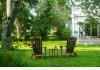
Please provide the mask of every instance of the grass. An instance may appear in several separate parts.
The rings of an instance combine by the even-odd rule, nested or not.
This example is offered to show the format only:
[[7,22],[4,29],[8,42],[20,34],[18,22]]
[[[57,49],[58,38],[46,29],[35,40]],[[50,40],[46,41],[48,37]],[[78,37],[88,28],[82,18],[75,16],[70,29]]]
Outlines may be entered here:
[[[8,61],[5,61],[3,57],[5,53],[3,50],[0,51],[0,66],[2,67],[6,66],[10,66],[11,68],[11,66],[16,67],[16,66],[20,67],[18,66],[25,67],[100,67],[100,45],[77,45],[77,48],[76,46],[75,50],[78,55],[77,57],[67,57],[59,56],[51,57],[49,56],[44,59],[40,59],[42,58],[36,60],[32,58],[31,59],[32,50],[31,48],[27,49],[18,49],[14,51],[7,51],[6,53],[10,53],[10,55],[11,55],[13,59],[12,60],[7,62]],[[44,41],[43,44],[43,46],[47,46],[49,48],[54,48],[52,47],[56,45],[59,49],[60,44],[61,45],[65,46],[66,44],[66,42],[64,41]],[[48,49],[47,52],[48,54]]]
[[100,65],[100,54],[99,56],[100,52],[98,51],[77,51],[78,55],[77,57],[61,57],[63,56],[55,57],[47,57],[44,59],[39,59],[35,60],[32,58],[31,60],[31,52],[32,54],[31,50],[15,50],[17,51],[12,51],[13,59],[13,60],[7,63],[8,62],[4,63],[3,61],[4,65],[1,64],[1,66],[15,66],[13,67],[18,66],[33,67],[51,67],[49,66],[56,67],[74,67],[72,66],[77,67],[99,67]]

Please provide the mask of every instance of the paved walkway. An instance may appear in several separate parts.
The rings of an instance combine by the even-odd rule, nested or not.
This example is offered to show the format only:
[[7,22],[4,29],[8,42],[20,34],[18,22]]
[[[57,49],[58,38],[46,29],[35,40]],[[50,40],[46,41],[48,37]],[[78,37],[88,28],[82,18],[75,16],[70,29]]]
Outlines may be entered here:
[[77,40],[77,44],[100,44],[100,38],[82,38],[84,39],[81,38]]

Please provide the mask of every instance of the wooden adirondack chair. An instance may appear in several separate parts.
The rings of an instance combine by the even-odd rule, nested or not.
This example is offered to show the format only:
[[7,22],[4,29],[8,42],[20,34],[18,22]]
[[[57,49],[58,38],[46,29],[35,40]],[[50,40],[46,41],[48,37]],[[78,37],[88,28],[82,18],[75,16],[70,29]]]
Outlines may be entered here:
[[73,37],[71,37],[67,39],[67,44],[66,53],[69,55],[75,54],[73,55],[77,56],[77,55],[74,51],[75,46],[76,48],[76,44],[77,38]]
[[[42,47],[42,39],[38,38],[34,38],[32,41],[32,47],[33,51],[32,56],[35,56],[33,57],[37,58],[41,56],[43,58],[45,55],[46,57],[46,47]],[[43,50],[43,51],[42,52],[42,50]]]

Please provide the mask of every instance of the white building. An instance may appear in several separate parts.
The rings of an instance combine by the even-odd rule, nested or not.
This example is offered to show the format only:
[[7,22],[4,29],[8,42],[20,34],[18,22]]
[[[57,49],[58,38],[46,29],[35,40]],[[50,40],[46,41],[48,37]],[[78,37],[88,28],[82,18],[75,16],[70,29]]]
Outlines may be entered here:
[[87,37],[94,36],[100,36],[100,26],[96,28],[98,29],[95,30],[95,33],[97,34],[93,35],[93,29],[92,31],[90,26],[89,31],[84,30],[89,27],[86,27],[85,21],[86,17],[86,15],[83,11],[79,5],[81,4],[81,2],[76,0],[70,0],[69,2],[71,10],[71,18],[73,18],[64,25],[67,26],[71,28],[72,32],[72,36],[73,36],[79,39],[79,38],[83,38],[89,36]]
[[100,24],[95,25],[95,27],[95,29],[93,28],[94,26],[92,25],[88,26],[85,22],[86,17],[87,18],[85,13],[83,11],[79,5],[80,4],[82,3],[78,0],[70,0],[69,2],[71,10],[71,20],[66,23],[65,25],[66,27],[70,27],[72,31],[72,36],[77,38],[78,40],[77,39],[77,44],[100,44]]
[[84,13],[79,5],[81,2],[76,2],[75,0],[71,0],[69,1],[71,10],[71,16],[72,20],[67,22],[66,25],[66,26],[70,26],[70,27],[72,31],[72,36],[79,38],[81,36],[85,35],[84,28],[82,27],[83,25],[83,23],[85,19],[86,18]]

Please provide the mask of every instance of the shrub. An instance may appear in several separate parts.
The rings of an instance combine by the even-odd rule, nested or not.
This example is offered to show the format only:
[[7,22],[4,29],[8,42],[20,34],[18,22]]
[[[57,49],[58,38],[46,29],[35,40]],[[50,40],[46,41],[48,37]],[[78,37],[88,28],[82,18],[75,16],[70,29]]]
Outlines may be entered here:
[[56,33],[56,35],[57,35],[59,39],[64,39],[64,40],[70,37],[71,37],[71,29],[67,27],[61,27],[61,29],[60,27]]
[[23,58],[22,55],[23,57],[22,52],[14,51],[10,51],[6,50],[8,51],[2,50],[0,52],[0,67],[14,67],[25,66],[25,64],[27,63],[23,62]]
[[70,28],[62,28],[61,32],[62,38],[62,39],[66,39],[70,37],[71,37],[71,32]]

